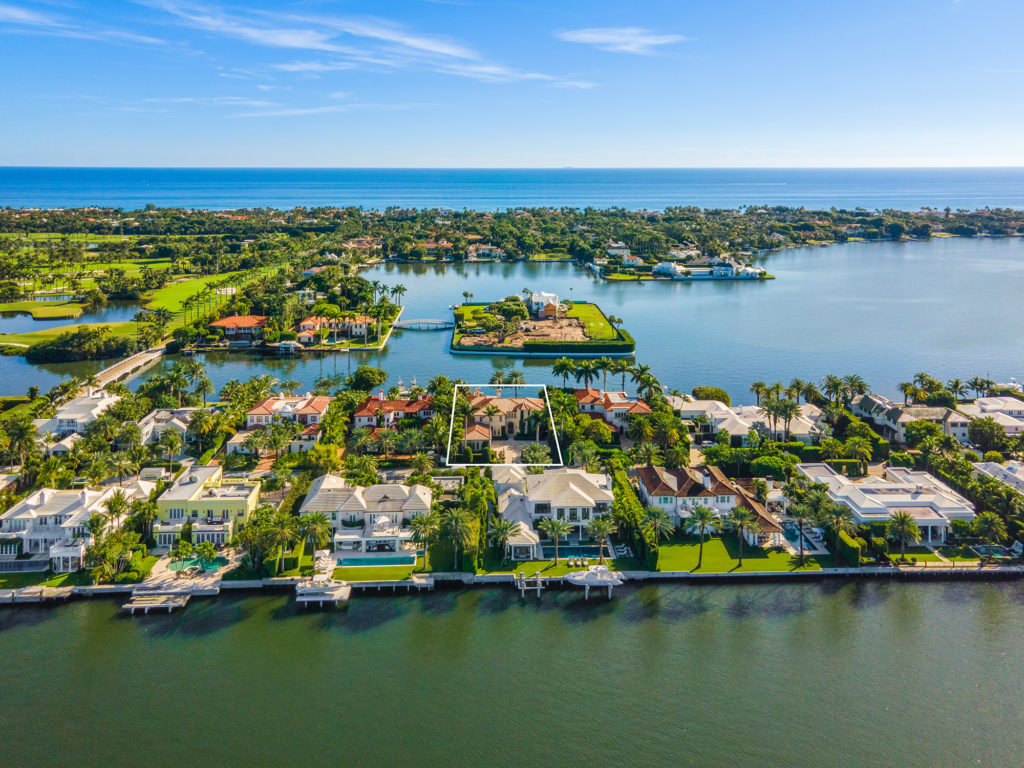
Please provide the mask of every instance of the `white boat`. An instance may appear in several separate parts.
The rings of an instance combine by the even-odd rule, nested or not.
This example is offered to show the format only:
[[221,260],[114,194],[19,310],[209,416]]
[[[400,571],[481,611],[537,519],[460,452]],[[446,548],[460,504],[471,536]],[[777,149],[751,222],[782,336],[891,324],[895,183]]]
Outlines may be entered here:
[[577,571],[566,574],[565,580],[572,584],[582,586],[617,586],[623,583],[622,572],[612,572],[607,565],[593,565],[582,571]]

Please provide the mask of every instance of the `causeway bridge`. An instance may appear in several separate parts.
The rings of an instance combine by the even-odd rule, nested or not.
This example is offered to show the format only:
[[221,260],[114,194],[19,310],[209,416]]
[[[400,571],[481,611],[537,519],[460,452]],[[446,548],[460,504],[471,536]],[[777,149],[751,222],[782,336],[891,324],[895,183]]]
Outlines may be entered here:
[[453,329],[455,325],[454,321],[449,320],[429,319],[414,319],[412,320],[405,320],[393,323],[393,327],[397,329],[420,331],[436,331],[440,330]]
[[160,359],[167,352],[163,345],[156,348],[143,351],[121,360],[95,374],[96,386],[102,387],[111,382],[138,372]]

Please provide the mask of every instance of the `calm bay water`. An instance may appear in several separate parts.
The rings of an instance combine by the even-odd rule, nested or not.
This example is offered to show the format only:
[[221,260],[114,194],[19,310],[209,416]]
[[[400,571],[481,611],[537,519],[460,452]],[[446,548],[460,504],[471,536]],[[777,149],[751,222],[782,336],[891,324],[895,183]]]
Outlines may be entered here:
[[[620,316],[637,343],[636,360],[649,365],[665,386],[686,391],[699,384],[721,385],[739,402],[753,401],[747,390],[754,379],[789,382],[793,377],[816,380],[829,373],[859,373],[880,393],[897,396],[896,385],[922,369],[942,378],[984,375],[999,381],[1024,377],[1024,336],[1019,331],[1019,297],[1024,294],[1024,239],[942,239],[924,243],[854,243],[841,246],[785,250],[770,256],[763,262],[779,279],[765,282],[605,282],[567,263],[472,264],[454,266],[384,265],[363,273],[367,279],[406,286],[404,319],[451,318],[450,304],[461,302],[466,290],[479,302],[531,288],[598,303],[606,313]],[[495,367],[516,365],[532,383],[561,383],[550,374],[550,360],[449,355],[450,332],[395,332],[384,351],[286,360],[225,353],[205,356],[211,378],[219,388],[231,377],[241,380],[269,371],[280,379],[296,379],[309,389],[319,375],[350,371],[363,362],[389,371],[389,385],[415,378],[421,385],[440,372],[473,383],[486,383]]]
[[195,208],[359,206],[378,210],[388,207],[443,207],[498,210],[519,206],[661,208],[669,206],[732,207],[763,204],[832,208],[896,208],[914,211],[922,206],[972,209],[987,206],[1024,207],[1024,168],[919,169],[223,169],[49,168],[0,167],[0,205],[18,207],[64,207],[97,205],[137,209],[149,204]]
[[[510,588],[399,597],[358,597],[340,611],[301,612],[287,595],[195,600],[179,615],[121,617],[116,601],[94,600],[53,608],[0,608],[0,655],[9,667],[0,701],[6,751],[21,767],[144,764],[172,768],[198,760],[210,765],[398,766],[640,765],[835,766],[1019,765],[1024,677],[1024,584],[927,584],[824,582],[820,584],[622,588],[610,603],[567,591],[523,600]],[[41,737],[54,717],[61,725]]]

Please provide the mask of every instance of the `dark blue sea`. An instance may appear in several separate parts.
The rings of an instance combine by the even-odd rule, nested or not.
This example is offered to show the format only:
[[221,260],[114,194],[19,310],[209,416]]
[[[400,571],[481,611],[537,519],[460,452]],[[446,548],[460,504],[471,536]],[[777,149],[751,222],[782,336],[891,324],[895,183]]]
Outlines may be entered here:
[[217,209],[248,207],[355,206],[370,209],[397,207],[449,207],[455,209],[500,210],[520,206],[662,209],[669,206],[730,207],[767,204],[817,208],[918,209],[924,206],[940,208],[1024,207],[1024,168],[914,169],[259,169],[75,168],[1,167],[0,172],[0,207],[61,207],[110,206],[132,210],[148,205]]

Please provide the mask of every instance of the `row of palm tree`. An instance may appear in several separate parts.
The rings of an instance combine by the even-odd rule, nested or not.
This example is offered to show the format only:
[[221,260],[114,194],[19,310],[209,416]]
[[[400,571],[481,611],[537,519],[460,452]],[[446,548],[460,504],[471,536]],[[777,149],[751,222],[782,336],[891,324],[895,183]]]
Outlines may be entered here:
[[752,383],[749,390],[755,397],[757,405],[761,405],[763,400],[781,401],[787,399],[800,403],[801,397],[805,402],[814,403],[830,402],[837,405],[842,401],[849,403],[855,396],[869,393],[870,388],[862,377],[856,374],[840,376],[828,374],[817,383],[796,378],[792,379],[789,385],[785,386],[780,382],[769,385],[762,381],[756,381]]

